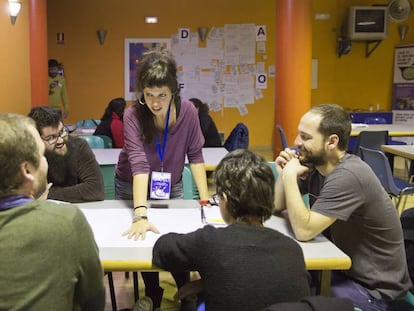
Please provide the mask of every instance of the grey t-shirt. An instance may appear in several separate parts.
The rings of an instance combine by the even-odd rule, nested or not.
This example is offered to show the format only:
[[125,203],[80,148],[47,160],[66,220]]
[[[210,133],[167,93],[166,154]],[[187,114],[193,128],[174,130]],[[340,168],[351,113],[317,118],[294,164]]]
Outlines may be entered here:
[[312,211],[337,219],[333,225],[329,228],[332,241],[352,258],[352,268],[346,272],[352,278],[363,284],[369,289],[376,290],[386,297],[393,299],[406,292],[411,286],[407,268],[401,224],[395,206],[375,175],[366,163],[356,156],[348,154],[343,157],[334,170],[327,176],[323,177],[316,170],[300,186],[303,192],[309,192]]

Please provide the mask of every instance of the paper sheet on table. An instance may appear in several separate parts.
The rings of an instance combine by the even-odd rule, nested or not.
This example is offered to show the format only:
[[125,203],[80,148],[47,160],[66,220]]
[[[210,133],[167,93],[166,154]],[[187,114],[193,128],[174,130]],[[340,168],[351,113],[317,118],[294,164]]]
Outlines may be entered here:
[[204,211],[205,217],[207,223],[216,226],[225,226],[226,224],[223,219],[221,214],[220,209],[218,206],[213,206],[209,207],[204,207]]
[[[97,213],[96,209],[81,208],[83,213],[93,229],[97,243],[102,246],[115,245],[128,247],[132,247],[138,242],[121,234],[130,227],[133,210],[131,209],[108,208],[102,209]],[[157,234],[150,231],[147,232],[145,240],[139,240],[140,246],[152,246],[161,235],[171,232],[182,233],[188,233],[197,230],[203,226],[200,217],[200,209],[194,208],[178,209],[159,209],[151,208],[147,210],[147,216],[151,221],[159,230],[161,234]]]

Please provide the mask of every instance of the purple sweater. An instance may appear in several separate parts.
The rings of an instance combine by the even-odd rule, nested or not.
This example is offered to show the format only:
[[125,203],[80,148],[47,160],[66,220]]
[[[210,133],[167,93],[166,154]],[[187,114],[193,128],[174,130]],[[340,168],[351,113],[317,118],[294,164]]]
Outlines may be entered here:
[[[180,111],[174,126],[169,128],[168,133],[164,158],[164,171],[172,174],[172,186],[181,180],[182,172],[184,167],[186,154],[190,163],[203,163],[202,148],[204,141],[203,135],[200,126],[197,112],[193,104],[187,100],[182,100]],[[150,145],[145,145],[140,138],[141,131],[138,122],[135,104],[126,110],[124,114],[124,136],[125,144],[120,154],[116,170],[116,175],[122,180],[132,183],[132,176],[139,174],[149,174],[153,171],[160,171],[160,158],[158,154],[155,142]],[[159,132],[158,136],[161,140],[164,132]]]

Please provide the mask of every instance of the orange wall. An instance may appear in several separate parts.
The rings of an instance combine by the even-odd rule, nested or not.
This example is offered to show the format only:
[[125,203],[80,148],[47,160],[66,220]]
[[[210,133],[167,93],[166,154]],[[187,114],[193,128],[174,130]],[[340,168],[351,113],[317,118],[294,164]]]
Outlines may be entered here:
[[[395,46],[399,44],[414,44],[414,14],[404,23],[389,22],[388,38],[383,41],[367,59],[365,55],[365,42],[352,41],[352,52],[339,58],[336,54],[336,38],[340,34],[341,24],[348,6],[378,4],[378,1],[337,0],[333,1],[313,0],[314,12],[331,14],[331,20],[313,20],[313,58],[319,60],[319,71],[318,88],[312,91],[312,105],[323,103],[337,103],[346,108],[367,110],[370,104],[380,104],[381,110],[390,110],[392,98],[393,64]],[[409,30],[404,42],[400,42],[397,27],[402,24],[409,24]],[[385,4],[390,1],[381,1]]]
[[11,25],[10,18],[8,11],[8,0],[0,0],[0,40],[1,44],[0,53],[0,74],[1,78],[0,83],[0,113],[7,112],[11,112],[25,114],[29,113],[30,105],[30,80],[29,57],[28,6],[28,2],[25,0],[22,1],[22,7],[19,15],[17,18],[15,25]]
[[[64,63],[70,100],[71,112],[68,122],[74,122],[79,119],[88,118],[99,118],[109,100],[114,97],[123,96],[124,72],[124,38],[168,38],[180,28],[188,26],[193,32],[200,26],[221,26],[227,23],[245,23],[266,24],[268,35],[266,64],[275,64],[275,24],[276,0],[257,1],[221,0],[202,1],[198,0],[154,0],[145,2],[133,0],[87,0],[49,0],[48,5],[48,45],[49,57],[57,58]],[[311,104],[328,103],[337,103],[349,109],[367,109],[369,104],[380,104],[381,109],[391,109],[393,61],[394,47],[401,43],[414,43],[414,18],[412,13],[409,21],[405,22],[410,27],[406,40],[400,43],[397,29],[398,23],[389,22],[389,37],[381,43],[369,58],[365,58],[365,42],[354,42],[351,53],[339,58],[336,53],[336,42],[347,7],[351,5],[369,5],[379,3],[374,0],[312,0],[313,12],[330,14],[330,20],[312,20],[312,58],[318,59],[318,88],[311,91]],[[234,109],[225,108],[223,113],[211,113],[218,126],[227,136],[236,122],[245,122],[250,130],[250,141],[252,146],[272,146],[272,135],[274,127],[274,79],[270,78],[263,98],[248,106],[249,114],[243,117]],[[109,30],[104,46],[99,45],[96,32],[100,27]],[[158,25],[147,25],[143,23],[144,16],[157,15],[160,21]],[[65,45],[56,44],[56,32],[65,32]],[[296,109],[293,102],[291,109]]]
[[[275,24],[274,19],[275,5],[274,1],[252,2],[233,0],[213,0],[209,1],[191,0],[154,0],[145,2],[133,0],[103,0],[95,1],[73,0],[48,1],[48,45],[49,56],[63,62],[67,81],[70,105],[70,115],[67,122],[73,122],[85,118],[99,118],[110,99],[124,94],[124,38],[167,38],[178,32],[178,28],[188,28],[195,32],[199,26],[212,26],[221,27],[225,24],[247,23],[264,24],[267,28],[267,55],[266,64],[275,64]],[[268,80],[268,89],[263,91],[264,98],[256,101],[254,105],[247,105],[249,113],[243,117],[235,108],[225,108],[223,112],[211,113],[218,127],[228,135],[237,122],[245,122],[250,131],[251,145],[271,146],[271,136],[263,133],[272,133],[274,109],[274,77]],[[99,28],[107,29],[108,33],[104,45],[99,44],[96,32]],[[144,25],[144,16],[158,16],[160,24]],[[56,44],[56,32],[65,32],[65,45]]]

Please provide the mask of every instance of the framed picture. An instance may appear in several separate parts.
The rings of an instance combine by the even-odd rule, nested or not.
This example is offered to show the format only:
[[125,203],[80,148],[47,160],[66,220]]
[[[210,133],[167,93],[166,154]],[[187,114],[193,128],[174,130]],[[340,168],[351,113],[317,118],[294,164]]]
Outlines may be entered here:
[[137,70],[139,65],[139,60],[144,52],[155,49],[159,48],[170,49],[170,39],[125,39],[125,76],[124,80],[125,90],[124,98],[128,101],[132,101],[136,99]]

